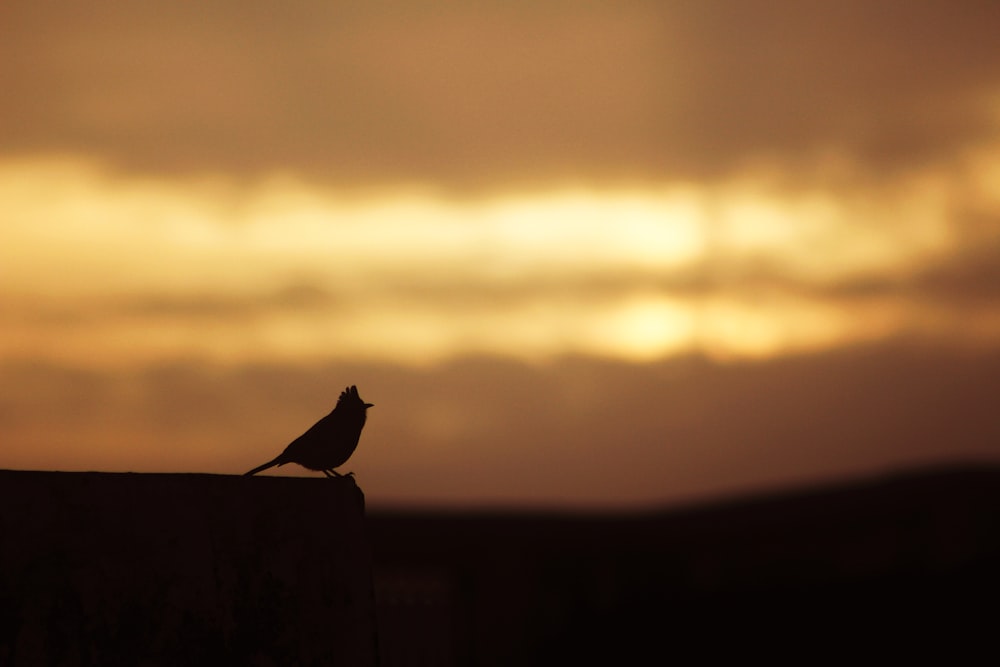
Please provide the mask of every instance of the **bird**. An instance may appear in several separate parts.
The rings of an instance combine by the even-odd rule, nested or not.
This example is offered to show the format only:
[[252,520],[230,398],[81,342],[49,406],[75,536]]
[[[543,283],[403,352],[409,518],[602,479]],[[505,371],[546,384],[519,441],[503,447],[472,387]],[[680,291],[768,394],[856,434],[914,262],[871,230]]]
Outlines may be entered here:
[[351,385],[342,392],[333,410],[293,441],[275,458],[247,472],[244,476],[250,476],[274,466],[281,466],[287,463],[296,463],[308,469],[321,471],[328,477],[344,477],[334,469],[344,464],[354,452],[358,444],[362,429],[366,421],[366,413],[374,404],[364,402],[360,397],[356,386]]

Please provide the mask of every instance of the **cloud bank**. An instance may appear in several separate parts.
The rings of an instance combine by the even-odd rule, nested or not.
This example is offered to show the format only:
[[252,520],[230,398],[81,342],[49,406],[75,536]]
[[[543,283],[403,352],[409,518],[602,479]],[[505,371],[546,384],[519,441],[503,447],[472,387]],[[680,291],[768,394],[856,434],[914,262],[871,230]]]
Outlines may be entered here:
[[970,0],[945,4],[933,1],[760,2],[468,3],[464,4],[299,2],[278,12],[268,3],[217,0],[188,7],[158,1],[127,7],[107,2],[89,3],[85,10],[43,2],[6,8],[0,32],[0,72],[6,92],[0,106],[0,145],[9,153],[69,152],[100,156],[127,168],[149,172],[217,172],[246,176],[286,169],[346,184],[428,183],[455,191],[572,182],[632,182],[719,177],[761,161],[803,167],[846,159],[867,179],[938,162],[966,147],[997,136],[1000,60],[994,35],[1000,12],[994,2]]

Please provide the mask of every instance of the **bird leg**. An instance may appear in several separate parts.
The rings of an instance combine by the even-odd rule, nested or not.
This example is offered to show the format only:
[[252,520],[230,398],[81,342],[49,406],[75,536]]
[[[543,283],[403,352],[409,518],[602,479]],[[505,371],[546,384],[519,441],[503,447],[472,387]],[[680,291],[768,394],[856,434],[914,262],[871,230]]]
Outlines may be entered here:
[[333,471],[324,469],[322,472],[329,478],[333,477],[335,473],[333,474],[330,473]]

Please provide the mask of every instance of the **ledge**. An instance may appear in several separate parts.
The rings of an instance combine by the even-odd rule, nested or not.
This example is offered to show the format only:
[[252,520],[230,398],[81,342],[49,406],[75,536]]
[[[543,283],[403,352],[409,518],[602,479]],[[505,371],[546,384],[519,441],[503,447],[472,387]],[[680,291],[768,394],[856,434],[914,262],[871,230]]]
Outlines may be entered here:
[[133,664],[156,665],[199,664],[374,664],[376,648],[370,550],[364,527],[364,497],[352,478],[314,479],[186,474],[80,473],[0,471],[0,664]]

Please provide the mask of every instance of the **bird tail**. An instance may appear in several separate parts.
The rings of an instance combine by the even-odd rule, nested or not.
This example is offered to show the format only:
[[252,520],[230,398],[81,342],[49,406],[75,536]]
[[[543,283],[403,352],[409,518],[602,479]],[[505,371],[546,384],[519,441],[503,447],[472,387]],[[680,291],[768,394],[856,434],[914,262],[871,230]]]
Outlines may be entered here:
[[280,455],[278,457],[251,470],[244,474],[244,476],[251,476],[257,473],[277,465],[281,465],[283,462]]

